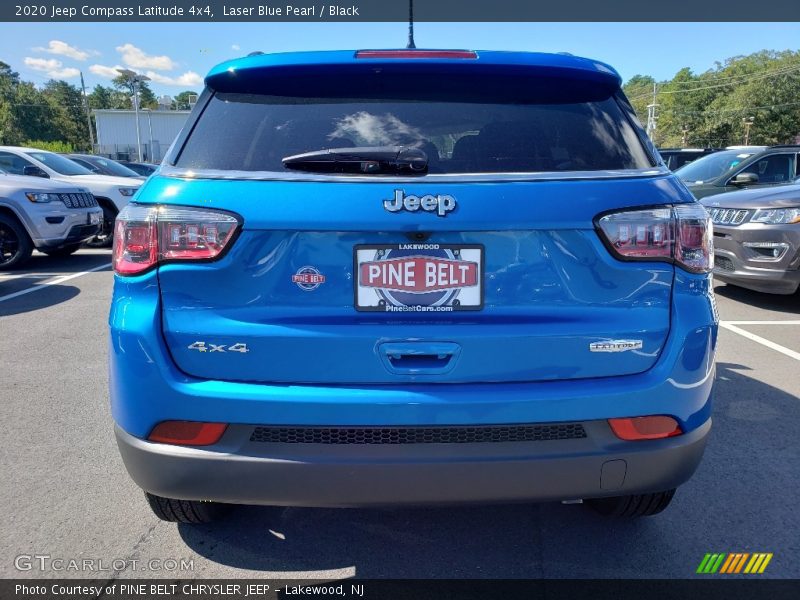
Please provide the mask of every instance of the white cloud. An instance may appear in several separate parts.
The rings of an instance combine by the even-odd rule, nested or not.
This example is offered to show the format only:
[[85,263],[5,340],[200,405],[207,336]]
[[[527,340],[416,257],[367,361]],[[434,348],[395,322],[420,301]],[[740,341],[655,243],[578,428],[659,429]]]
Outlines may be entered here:
[[145,74],[153,81],[160,84],[173,86],[192,87],[202,86],[203,80],[202,76],[197,73],[192,71],[188,71],[175,78],[162,75],[153,71],[149,71]]
[[50,77],[58,79],[67,79],[75,77],[80,74],[80,70],[70,67],[64,69],[61,61],[54,59],[49,59],[25,57],[24,64],[33,70],[46,73]]
[[56,59],[48,59],[27,57],[23,59],[25,65],[37,71],[45,71],[59,69],[62,65],[62,63]]
[[51,40],[48,44],[48,48],[40,47],[33,48],[34,50],[51,54],[69,57],[75,60],[82,61],[86,60],[91,55],[96,55],[100,53],[93,51],[82,50],[69,44],[59,40]]
[[121,74],[117,71],[126,67],[119,65],[113,66],[114,67],[97,64],[89,66],[89,70],[90,72],[101,77],[112,79],[120,75]]
[[80,76],[80,70],[76,68],[72,67],[65,68],[48,72],[51,77],[58,79],[68,79]]
[[233,44],[231,47],[232,50],[237,51],[241,50],[241,47],[237,44]]
[[141,49],[129,43],[116,47],[116,49],[121,54],[123,62],[130,67],[141,69],[170,70],[175,68],[176,64],[172,59],[165,55],[160,56],[148,55]]

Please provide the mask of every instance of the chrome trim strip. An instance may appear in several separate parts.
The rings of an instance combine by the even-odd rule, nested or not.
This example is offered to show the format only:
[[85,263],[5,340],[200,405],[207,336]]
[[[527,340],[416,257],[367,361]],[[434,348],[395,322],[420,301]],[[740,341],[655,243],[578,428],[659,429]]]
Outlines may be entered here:
[[645,178],[670,175],[671,171],[665,167],[656,167],[641,169],[559,172],[503,173],[463,173],[433,174],[411,177],[360,175],[337,175],[291,172],[221,170],[206,169],[194,170],[163,165],[158,175],[174,178],[191,180],[200,179],[233,180],[286,181],[343,183],[376,183],[380,184],[393,183],[451,183],[490,182],[592,180],[602,179]]

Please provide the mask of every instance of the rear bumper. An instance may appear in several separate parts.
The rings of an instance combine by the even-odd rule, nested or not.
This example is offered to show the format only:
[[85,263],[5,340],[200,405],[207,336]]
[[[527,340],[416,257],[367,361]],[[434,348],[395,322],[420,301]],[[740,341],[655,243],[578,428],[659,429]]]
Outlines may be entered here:
[[137,485],[154,494],[172,498],[266,505],[336,507],[420,504],[570,500],[673,489],[690,478],[700,462],[711,425],[710,419],[684,435],[655,441],[624,442],[614,437],[606,421],[584,421],[585,438],[524,442],[421,444],[365,444],[265,443],[249,441],[253,426],[231,426],[218,444],[204,448],[190,448],[147,442],[116,427],[116,438],[127,469]]

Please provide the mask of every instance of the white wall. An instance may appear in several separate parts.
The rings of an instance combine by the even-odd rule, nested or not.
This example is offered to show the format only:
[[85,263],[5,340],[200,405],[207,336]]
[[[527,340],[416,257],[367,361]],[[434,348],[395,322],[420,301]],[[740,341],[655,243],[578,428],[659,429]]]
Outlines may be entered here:
[[[96,120],[97,146],[95,150],[98,154],[109,155],[114,159],[116,154],[129,153],[131,160],[136,160],[136,125],[135,112],[127,110],[97,110],[93,111]],[[143,155],[151,162],[159,162],[180,131],[188,117],[190,111],[160,111],[140,110],[139,115],[139,126]],[[151,130],[152,132],[152,150],[151,147]]]

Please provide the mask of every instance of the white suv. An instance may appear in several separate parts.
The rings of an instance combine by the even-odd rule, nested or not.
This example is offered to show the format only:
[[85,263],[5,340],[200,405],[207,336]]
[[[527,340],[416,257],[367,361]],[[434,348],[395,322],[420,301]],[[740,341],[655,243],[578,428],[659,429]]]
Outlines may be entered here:
[[103,212],[88,189],[64,183],[7,174],[0,170],[0,271],[20,266],[29,258],[34,248],[51,255],[67,255],[77,250],[83,242],[94,237],[100,229]]
[[0,146],[0,168],[11,174],[45,178],[87,188],[93,194],[103,211],[103,222],[100,232],[86,244],[95,247],[110,247],[113,235],[113,225],[117,214],[128,202],[143,182],[133,179],[95,174],[67,158],[58,154],[32,148],[5,146]]

